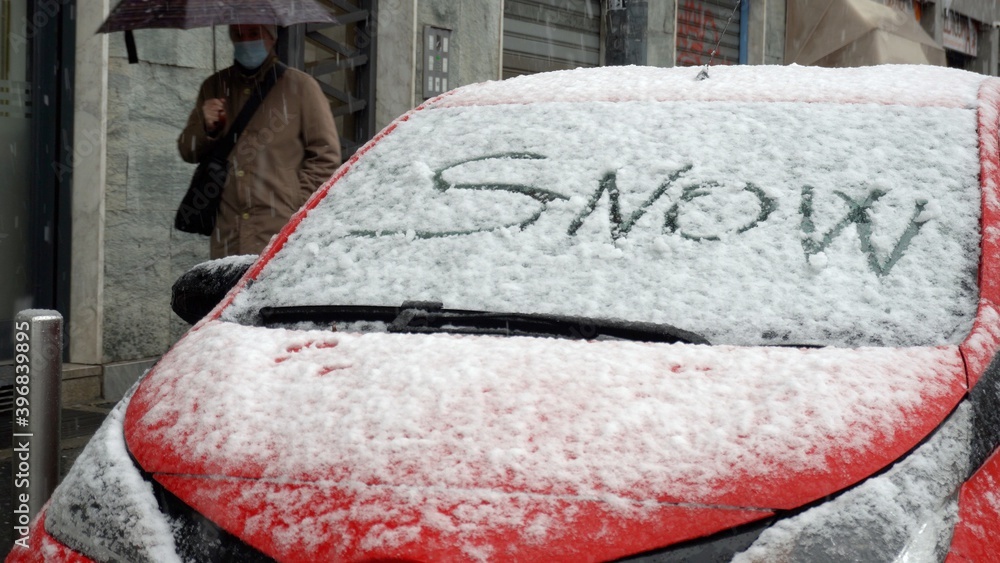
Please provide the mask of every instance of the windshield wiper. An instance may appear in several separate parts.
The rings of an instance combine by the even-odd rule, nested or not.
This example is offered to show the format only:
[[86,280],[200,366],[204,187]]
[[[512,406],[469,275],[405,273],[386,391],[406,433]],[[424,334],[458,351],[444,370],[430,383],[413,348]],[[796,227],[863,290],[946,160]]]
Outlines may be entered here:
[[263,307],[259,312],[262,324],[266,326],[307,322],[318,324],[367,321],[385,322],[389,332],[408,333],[447,333],[516,336],[547,336],[577,339],[593,339],[604,337],[650,342],[710,344],[705,338],[695,333],[665,324],[545,314],[512,313],[451,309],[445,309],[440,302],[409,301],[400,306],[314,305]]

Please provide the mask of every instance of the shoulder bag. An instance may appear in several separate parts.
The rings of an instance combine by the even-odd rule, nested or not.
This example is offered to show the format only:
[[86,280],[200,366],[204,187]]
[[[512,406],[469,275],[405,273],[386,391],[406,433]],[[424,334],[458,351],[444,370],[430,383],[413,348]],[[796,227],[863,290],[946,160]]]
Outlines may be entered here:
[[181,231],[209,236],[213,232],[228,171],[228,158],[240,135],[274,84],[283,74],[286,68],[282,63],[276,63],[254,95],[246,103],[230,129],[205,158],[198,164],[188,188],[176,212],[174,224],[175,228]]

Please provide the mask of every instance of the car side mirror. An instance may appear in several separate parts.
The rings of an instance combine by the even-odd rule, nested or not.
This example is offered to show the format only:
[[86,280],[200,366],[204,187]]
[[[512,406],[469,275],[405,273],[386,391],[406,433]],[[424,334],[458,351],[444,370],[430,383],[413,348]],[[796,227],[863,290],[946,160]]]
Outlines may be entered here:
[[239,255],[203,262],[196,265],[180,276],[172,285],[171,308],[177,315],[190,324],[194,324],[210,312],[236,284],[258,257],[257,255]]

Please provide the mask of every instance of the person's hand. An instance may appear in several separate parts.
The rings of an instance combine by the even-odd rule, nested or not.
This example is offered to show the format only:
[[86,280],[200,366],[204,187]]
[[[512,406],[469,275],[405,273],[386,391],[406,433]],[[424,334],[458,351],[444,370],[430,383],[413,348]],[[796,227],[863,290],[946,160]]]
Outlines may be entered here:
[[224,128],[226,121],[226,102],[224,98],[214,98],[205,101],[202,108],[206,130],[207,133],[212,134],[217,133]]

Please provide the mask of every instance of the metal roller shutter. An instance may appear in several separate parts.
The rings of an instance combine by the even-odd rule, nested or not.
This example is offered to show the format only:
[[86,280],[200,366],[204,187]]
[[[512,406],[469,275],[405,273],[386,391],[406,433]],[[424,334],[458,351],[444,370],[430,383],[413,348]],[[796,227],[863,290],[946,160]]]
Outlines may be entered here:
[[599,65],[601,8],[599,0],[505,0],[504,5],[503,57],[503,78],[526,74]]
[[[679,0],[677,16],[677,51],[676,62],[677,66],[699,66],[709,62],[713,50],[719,43],[719,50],[714,59],[712,64],[738,64],[740,59],[740,26],[741,10],[734,10],[737,0]],[[733,20],[726,26],[731,16]]]

